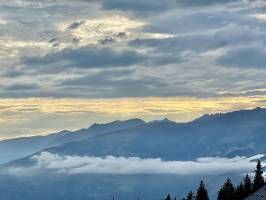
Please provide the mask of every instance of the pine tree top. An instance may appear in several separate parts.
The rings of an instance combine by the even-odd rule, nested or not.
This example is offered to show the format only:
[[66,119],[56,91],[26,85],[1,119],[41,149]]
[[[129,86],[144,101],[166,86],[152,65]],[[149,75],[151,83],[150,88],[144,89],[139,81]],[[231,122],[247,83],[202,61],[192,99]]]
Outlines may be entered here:
[[209,200],[209,196],[207,190],[205,189],[205,185],[202,179],[200,182],[200,185],[197,191],[196,198],[196,200]]

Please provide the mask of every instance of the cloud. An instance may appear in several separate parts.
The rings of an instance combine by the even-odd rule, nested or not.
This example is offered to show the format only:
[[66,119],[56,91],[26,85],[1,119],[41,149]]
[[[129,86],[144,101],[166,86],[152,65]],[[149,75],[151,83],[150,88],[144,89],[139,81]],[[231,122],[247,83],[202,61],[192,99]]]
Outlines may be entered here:
[[[99,0],[101,1],[96,1],[101,4],[104,9],[109,10],[113,10],[132,11],[138,13],[142,13],[161,12],[181,7],[186,7],[205,6],[209,6],[217,4],[222,4],[235,2],[242,1],[240,0],[168,0],[162,1],[144,0],[140,1],[130,0]],[[92,2],[92,0],[82,0],[85,2]]]
[[[197,27],[194,26],[195,33],[191,34],[187,33],[178,34],[175,36],[167,38],[149,38],[137,39],[130,41],[128,45],[134,47],[152,48],[159,52],[159,51],[163,50],[165,57],[170,52],[175,53],[176,56],[183,52],[190,51],[199,53],[214,50],[228,48],[235,48],[239,46],[248,45],[253,45],[265,41],[265,33],[261,32],[255,32],[251,29],[246,27],[243,28],[242,26],[250,26],[251,23],[256,24],[251,21],[245,24],[222,24],[223,18],[220,19],[217,19],[207,25],[208,26],[212,23],[216,23],[219,24],[219,28],[215,25],[210,27],[205,27],[208,31],[204,31],[204,25],[197,31]],[[198,16],[193,16],[194,21],[201,21],[200,19],[196,19]],[[208,20],[205,12],[203,19]],[[184,22],[176,21],[181,24]],[[211,31],[212,27],[215,30]],[[198,18],[202,18],[199,15]]]
[[15,84],[9,85],[5,87],[5,90],[13,91],[17,91],[30,90],[35,90],[40,88],[36,85],[34,84],[28,84],[22,83],[20,84]]
[[122,50],[116,50],[109,48],[99,48],[92,46],[87,46],[74,49],[65,49],[61,51],[54,53],[50,53],[45,56],[41,57],[25,57],[22,59],[22,63],[27,66],[31,66],[35,67],[42,66],[47,69],[48,68],[56,69],[73,68],[81,68],[85,69],[96,68],[107,68],[124,67],[128,67],[139,63],[144,60],[144,56],[134,51],[126,50],[120,51]]
[[158,11],[156,12],[160,11],[167,10],[177,6],[176,1],[174,0],[159,1],[147,0],[140,1],[130,0],[102,0],[102,4],[105,10],[106,9],[114,9],[125,10],[129,10],[137,12]]
[[[265,24],[253,14],[258,13],[257,7],[252,7],[245,1],[228,5],[229,0],[210,0],[185,1],[167,0],[163,2],[148,0],[139,1],[127,0],[104,0],[96,1],[92,0],[72,2],[67,0],[57,0],[59,1],[39,2],[31,5],[28,0],[25,4],[13,3],[6,3],[8,7],[0,5],[0,9],[3,13],[3,19],[7,21],[0,34],[9,36],[1,41],[0,57],[3,69],[0,75],[4,85],[19,85],[27,79],[39,87],[33,90],[28,90],[21,93],[15,93],[3,87],[0,91],[0,96],[7,97],[48,97],[89,98],[120,97],[175,96],[208,97],[218,96],[223,93],[236,93],[240,94],[244,92],[244,85],[255,86],[264,74],[254,74],[247,76],[244,72],[222,67],[215,62],[224,50],[238,47],[244,44],[248,46],[256,43],[265,41]],[[134,69],[130,74],[123,76],[110,74],[110,70]],[[155,12],[155,15],[132,15],[132,12]],[[214,4],[218,5],[210,9],[206,6]],[[182,6],[193,7],[192,9],[183,9]],[[109,9],[118,9],[109,13]],[[107,72],[111,75],[101,75]]]
[[246,68],[253,68],[266,70],[266,51],[264,47],[241,47],[243,48],[238,48],[232,49],[218,59],[218,64],[228,67],[233,67],[245,69]]
[[[237,173],[245,173],[249,172],[253,169],[257,159],[264,157],[264,155],[256,155],[252,157],[238,157],[231,158],[211,157],[199,158],[194,161],[164,161],[158,158],[119,157],[109,156],[102,158],[103,157],[81,156],[62,156],[46,152],[42,152],[38,155],[31,156],[31,158],[35,163],[33,167],[34,170],[38,169],[42,170],[43,169],[54,170],[59,173],[76,174],[90,173],[95,174],[169,174],[184,175],[203,174],[214,175],[228,173],[232,172]],[[14,171],[20,171],[12,169]]]
[[180,4],[184,6],[208,6],[216,4],[223,4],[227,3],[238,2],[242,0],[177,0],[179,4]]
[[85,21],[77,21],[79,22],[74,22],[69,25],[68,28],[68,29],[73,30],[71,29],[76,29],[81,26],[81,25],[85,23]]
[[[236,49],[255,46],[266,42],[265,36],[266,24],[263,18],[263,1],[251,1],[259,3],[249,3],[245,0],[170,0],[162,1],[145,0],[141,1],[125,0],[81,0],[73,2],[68,0],[46,1],[28,1],[23,3],[15,2],[0,3],[1,14],[0,19],[6,22],[1,24],[0,38],[1,85],[18,86],[23,82],[35,84],[38,88],[19,93],[4,87],[0,89],[0,97],[48,97],[89,98],[120,97],[173,96],[212,97],[224,94],[252,94],[244,88],[248,86],[258,89],[266,86],[262,84],[266,71],[255,72],[259,69],[263,69],[264,51],[257,53],[256,58],[250,59],[244,64],[225,57]],[[130,74],[122,76],[110,73],[110,68],[117,68],[112,70],[133,69]],[[248,63],[251,67],[239,66]],[[152,15],[139,15],[139,13],[147,13]],[[214,6],[210,10],[209,5]]]
[[148,76],[142,77],[136,77],[134,70],[124,70],[108,70],[99,72],[89,75],[66,80],[58,84],[58,86],[65,89],[67,91],[87,88],[87,90],[91,92],[91,96],[107,98],[105,97],[135,97],[152,96],[157,94],[158,89],[162,90],[161,94],[164,95],[171,94],[169,93],[173,91],[167,91],[163,89],[167,87],[167,85],[164,81],[157,77]]

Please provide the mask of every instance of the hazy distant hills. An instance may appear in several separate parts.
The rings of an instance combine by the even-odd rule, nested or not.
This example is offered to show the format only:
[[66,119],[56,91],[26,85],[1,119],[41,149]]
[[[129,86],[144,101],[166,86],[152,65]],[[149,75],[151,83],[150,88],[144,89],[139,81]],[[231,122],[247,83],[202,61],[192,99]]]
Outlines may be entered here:
[[266,152],[266,147],[264,144],[266,137],[265,133],[266,129],[266,109],[260,108],[249,110],[244,110],[221,114],[205,115],[189,123],[177,123],[168,120],[156,121],[146,123],[142,120],[138,119],[133,119],[125,121],[116,121],[106,124],[93,124],[90,128],[73,131],[64,131],[46,136],[38,136],[34,137],[13,139],[0,142],[0,162],[2,163],[30,155],[36,152],[43,150],[55,153],[69,155],[85,155],[104,156],[108,155],[121,156],[158,157],[165,159],[180,159],[187,160],[202,156],[223,156],[250,155]]
[[105,156],[109,155],[120,156],[135,156],[144,158],[147,157],[159,157],[168,160],[188,160],[204,156],[225,156],[230,157],[240,155],[252,155],[266,152],[265,140],[266,120],[266,109],[257,108],[253,110],[239,111],[230,113],[210,115],[206,115],[192,122],[179,124],[168,120],[156,121],[132,127],[104,133],[82,140],[63,144],[59,146],[53,147],[45,150],[53,153],[69,155],[82,155]]
[[[266,137],[266,109],[258,108],[250,110],[244,110],[221,114],[205,115],[191,122],[185,123],[177,123],[166,119],[158,121],[146,122],[139,119],[133,119],[125,121],[116,121],[105,124],[93,124],[90,128],[73,131],[64,131],[46,136],[13,139],[0,142],[0,159],[2,163],[12,161],[1,166],[0,174],[0,183],[1,199],[16,200],[29,200],[40,199],[44,200],[61,199],[70,200],[74,199],[79,200],[87,199],[94,200],[105,200],[112,199],[114,195],[119,199],[158,199],[167,193],[175,194],[180,199],[190,190],[196,188],[200,179],[204,178],[212,198],[216,195],[217,188],[228,176],[237,182],[246,171],[239,173],[234,172],[235,168],[248,166],[248,170],[251,160],[234,156],[252,156],[266,153],[266,147],[265,143]],[[153,167],[149,162],[153,158],[161,158],[155,162],[163,166],[160,170],[167,166],[164,162],[177,161],[174,165],[181,166],[180,170],[191,170],[193,174],[169,174],[165,173],[149,174],[144,173],[146,165]],[[205,168],[212,170],[212,166],[217,167],[217,160],[219,170],[224,170],[219,166],[228,161],[229,171],[221,174],[202,174],[193,172],[201,169],[201,161],[196,159],[200,157],[215,157],[208,160]],[[104,167],[115,173],[74,173],[78,165],[80,169],[97,171]],[[121,168],[130,172],[129,174],[116,174]],[[33,159],[34,155],[38,157],[38,163]],[[133,162],[138,162],[141,166],[136,166]],[[47,153],[39,157],[42,152]],[[134,174],[134,170],[141,172]],[[74,171],[64,171],[69,169]],[[229,172],[232,167],[233,171]]]
[[69,131],[62,131],[58,133],[54,133],[46,136],[39,136],[20,138],[0,141],[0,163],[8,162],[9,161],[30,155],[38,151],[51,147],[58,146],[65,143],[70,142],[82,140],[99,135],[105,133],[138,126],[144,124],[145,122],[139,119],[133,119],[125,121],[115,121],[110,123],[99,125],[101,124],[94,124],[90,127],[85,129],[81,129],[73,132]]

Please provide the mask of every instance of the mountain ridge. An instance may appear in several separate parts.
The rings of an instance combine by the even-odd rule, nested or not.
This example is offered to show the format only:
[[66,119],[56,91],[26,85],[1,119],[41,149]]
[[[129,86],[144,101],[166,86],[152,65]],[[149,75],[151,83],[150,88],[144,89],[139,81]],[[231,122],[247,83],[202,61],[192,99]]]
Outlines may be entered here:
[[[168,120],[159,120],[146,123],[135,124],[126,128],[118,129],[119,125],[112,127],[113,123],[109,123],[109,127],[105,125],[94,125],[92,129],[102,130],[101,134],[97,131],[87,132],[87,129],[81,129],[78,135],[82,136],[91,133],[93,137],[81,137],[83,140],[74,140],[54,146],[41,149],[9,162],[0,166],[0,187],[2,198],[10,200],[23,199],[41,199],[45,200],[56,199],[89,199],[93,200],[100,199],[110,199],[115,191],[119,199],[136,199],[136,195],[142,194],[144,199],[153,199],[165,191],[184,195],[188,191],[195,188],[200,179],[204,178],[211,195],[213,197],[221,184],[229,177],[238,182],[243,179],[243,174],[238,174],[230,171],[226,174],[216,175],[200,175],[153,174],[149,175],[143,174],[130,175],[100,174],[89,173],[77,174],[66,174],[54,169],[54,159],[78,158],[81,165],[87,159],[105,160],[109,157],[126,160],[133,157],[142,160],[156,159],[163,162],[174,161],[174,163],[186,162],[199,163],[198,158],[229,160],[233,161],[240,159],[244,160],[258,154],[266,154],[265,140],[266,120],[266,109],[253,109],[249,110],[205,116],[187,123],[178,123]],[[40,157],[43,153],[49,157],[43,157],[49,161],[47,168],[37,167],[44,161]],[[72,161],[64,162],[62,170],[73,164]],[[244,116],[243,120],[239,120],[239,116]],[[33,158],[40,158],[40,161]],[[101,193],[101,196],[94,196]]]
[[[92,137],[98,134],[104,134],[105,132],[128,128],[138,126],[146,123],[142,120],[138,119],[129,119],[131,120],[120,121],[116,121],[105,124],[99,125],[94,124],[87,128],[83,128],[75,131],[70,131],[66,130],[55,133],[52,133],[45,136],[40,136],[24,137],[4,140],[0,142],[0,164],[6,162],[26,156],[46,148],[59,145],[66,143],[85,139],[89,137]],[[6,152],[11,152],[7,156]]]
[[[26,138],[19,138],[0,142],[0,161],[2,158],[2,163],[21,158],[46,149],[61,149],[68,144],[73,146],[76,143],[86,148],[75,153],[94,153],[99,156],[113,153],[119,155],[119,149],[135,140],[144,147],[145,143],[149,145],[151,149],[155,148],[153,144],[149,142],[154,140],[154,137],[159,137],[161,141],[154,141],[160,147],[160,142],[168,141],[171,136],[173,140],[168,142],[174,145],[180,145],[180,150],[183,144],[178,142],[178,137],[186,142],[193,141],[194,137],[198,137],[199,141],[195,141],[197,143],[204,140],[207,144],[208,139],[212,140],[216,137],[221,139],[220,144],[218,141],[217,146],[224,142],[228,145],[234,143],[243,143],[244,138],[236,138],[239,131],[245,138],[245,147],[238,145],[232,147],[233,151],[227,150],[222,152],[231,152],[229,154],[235,155],[236,152],[249,152],[253,151],[254,142],[251,136],[252,132],[256,132],[257,137],[262,137],[263,130],[266,125],[265,121],[266,117],[266,108],[257,108],[253,109],[234,111],[233,112],[204,115],[190,122],[184,123],[179,123],[166,119],[147,122],[136,118],[123,121],[118,120],[104,124],[93,124],[89,127],[84,129],[80,129],[76,131],[61,131],[57,133],[53,133],[46,136],[37,136]],[[109,140],[121,147],[115,147],[111,146],[103,153],[97,153],[96,150],[89,150],[91,145],[96,149],[95,143],[100,142],[102,147],[105,142],[100,140]],[[138,150],[133,149],[131,155],[138,155]],[[155,155],[167,157],[166,155],[162,155],[157,152]],[[111,138],[119,137],[115,142]],[[11,152],[7,156],[5,152]],[[141,153],[141,156],[145,156],[145,153]],[[233,130],[237,134],[231,133]],[[230,136],[235,134],[235,138]],[[146,151],[150,151],[145,146]],[[243,117],[241,121],[238,118]],[[129,151],[124,149],[125,152]],[[131,148],[133,144],[130,144]]]

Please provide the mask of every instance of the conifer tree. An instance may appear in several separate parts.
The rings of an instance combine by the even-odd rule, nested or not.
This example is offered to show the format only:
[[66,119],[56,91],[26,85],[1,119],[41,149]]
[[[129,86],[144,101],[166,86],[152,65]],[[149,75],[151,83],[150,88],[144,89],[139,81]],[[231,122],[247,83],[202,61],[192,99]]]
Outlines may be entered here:
[[247,174],[245,178],[244,179],[244,197],[249,197],[247,196],[251,195],[253,186],[252,185],[251,179],[250,178],[248,174]]
[[224,184],[220,190],[218,194],[218,200],[235,200],[235,190],[234,186],[229,178],[228,178],[226,182]]
[[184,199],[183,197],[183,200],[195,200],[195,196],[193,192],[191,190]]
[[169,194],[168,194],[165,200],[171,200],[171,198]]
[[237,186],[235,193],[235,199],[238,200],[242,200],[246,197],[245,194],[244,186],[242,182]]
[[209,200],[209,196],[207,190],[205,189],[205,185],[203,181],[201,179],[200,185],[197,191],[196,198],[194,199],[199,200]]
[[254,181],[253,192],[257,191],[259,189],[264,186],[264,183],[263,172],[260,160],[259,159],[256,167]]

